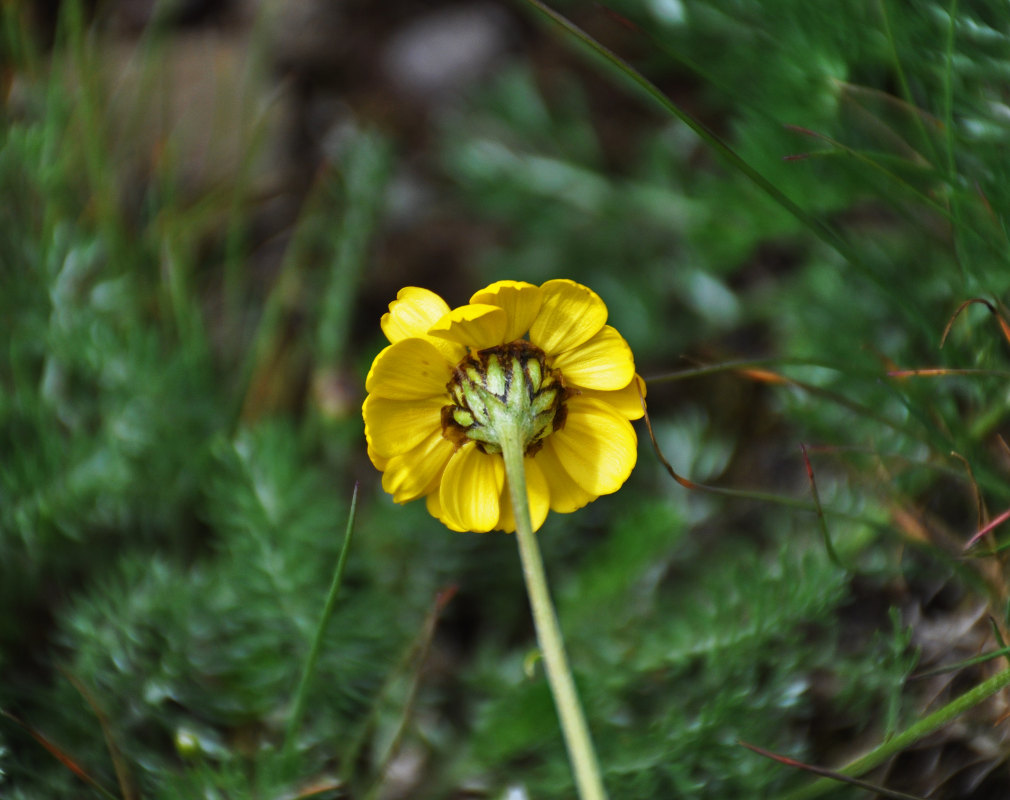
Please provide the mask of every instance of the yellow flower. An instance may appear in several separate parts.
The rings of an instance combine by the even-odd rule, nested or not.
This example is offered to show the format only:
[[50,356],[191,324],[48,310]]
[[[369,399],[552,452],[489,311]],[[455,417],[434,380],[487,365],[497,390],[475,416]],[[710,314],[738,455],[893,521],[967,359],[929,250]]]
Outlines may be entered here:
[[436,293],[413,286],[401,290],[380,323],[390,343],[375,359],[367,377],[363,413],[369,457],[383,475],[383,487],[399,504],[426,497],[428,511],[451,529],[462,531],[516,530],[498,435],[506,429],[521,438],[533,528],[538,530],[550,510],[568,513],[620,488],[631,473],[637,457],[637,437],[629,421],[641,417],[645,384],[636,374],[631,350],[619,333],[606,323],[608,310],[599,295],[572,280],[552,280],[540,285],[501,280],[474,294],[469,304],[451,310]]

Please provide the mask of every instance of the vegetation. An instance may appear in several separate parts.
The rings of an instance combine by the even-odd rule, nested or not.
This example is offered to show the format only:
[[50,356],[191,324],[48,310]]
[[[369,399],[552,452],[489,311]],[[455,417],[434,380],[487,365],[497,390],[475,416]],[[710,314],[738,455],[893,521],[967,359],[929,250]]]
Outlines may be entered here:
[[[74,796],[134,798],[253,797],[572,797],[572,779],[536,648],[512,536],[450,533],[418,504],[394,506],[366,458],[360,412],[365,370],[383,342],[377,320],[399,284],[433,281],[408,251],[436,235],[466,239],[470,259],[435,278],[452,305],[492,280],[571,277],[600,293],[647,379],[651,432],[641,424],[638,468],[623,490],[571,515],[552,514],[538,534],[606,783],[613,798],[868,797],[866,788],[816,777],[743,745],[844,772],[907,797],[1007,797],[1005,698],[1008,610],[1003,527],[965,545],[1010,505],[1008,259],[1010,29],[1000,3],[613,0],[607,9],[557,2],[558,20],[531,5],[513,8],[525,49],[435,120],[424,143],[360,111],[302,191],[267,166],[276,117],[239,92],[233,169],[207,179],[214,155],[194,174],[184,133],[166,128],[145,139],[152,109],[109,90],[109,33],[74,2],[64,3],[50,47],[24,4],[2,4],[6,95],[0,138],[0,312],[6,356],[0,364],[0,795],[14,800]],[[310,680],[303,719],[286,742],[293,705],[345,536],[355,484],[360,486],[344,577]],[[162,74],[176,30],[168,18],[144,31],[128,65],[142,88]],[[440,202],[403,222],[403,188],[420,162]],[[266,44],[250,75],[264,72]]]

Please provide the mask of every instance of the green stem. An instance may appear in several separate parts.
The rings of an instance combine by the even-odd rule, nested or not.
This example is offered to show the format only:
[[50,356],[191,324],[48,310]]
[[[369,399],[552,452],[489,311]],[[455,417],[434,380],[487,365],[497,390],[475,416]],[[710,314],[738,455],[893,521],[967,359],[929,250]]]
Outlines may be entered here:
[[353,530],[358,490],[356,482],[353,491],[344,540],[321,617],[297,688],[291,714],[289,718],[282,752],[286,760],[292,753],[297,732],[304,714],[309,688],[328,623],[334,610],[345,567]]
[[562,636],[548,587],[541,554],[532,528],[525,477],[523,447],[516,429],[501,437],[506,476],[516,524],[516,533],[526,586],[548,681],[552,692],[579,795],[582,800],[603,800],[607,797],[586,721],[578,697],[565,652]]
[[[839,772],[848,776],[859,776],[946,724],[965,711],[981,702],[1010,684],[1010,668],[998,673],[941,708],[925,717],[863,756],[841,768]],[[781,800],[804,800],[819,796],[838,785],[834,780],[823,778],[781,797]]]

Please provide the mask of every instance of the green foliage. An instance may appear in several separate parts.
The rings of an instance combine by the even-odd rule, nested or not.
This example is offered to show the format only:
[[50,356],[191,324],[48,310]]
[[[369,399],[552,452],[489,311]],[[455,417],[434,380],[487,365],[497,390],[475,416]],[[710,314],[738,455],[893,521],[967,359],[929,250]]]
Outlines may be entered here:
[[[118,165],[101,141],[76,138],[87,112],[58,85],[26,82],[24,117],[8,123],[0,143],[0,183],[12,200],[0,207],[0,314],[7,324],[0,396],[0,595],[6,611],[0,624],[0,662],[5,672],[0,706],[13,709],[106,787],[117,783],[104,735],[116,742],[130,778],[148,796],[189,796],[194,787],[254,791],[291,785],[291,766],[263,763],[251,783],[246,769],[260,751],[277,746],[333,568],[350,490],[334,492],[337,477],[305,443],[310,426],[268,421],[241,427],[235,418],[237,382],[214,359],[190,276],[194,241],[202,229],[165,183],[149,186],[152,217],[90,216],[87,160],[98,156],[112,175]],[[296,744],[306,776],[360,732],[376,694],[417,622],[393,593],[352,594],[338,608],[310,689],[310,709]],[[328,274],[330,291],[319,313],[328,337],[321,341],[322,358],[336,360],[347,334],[348,301],[361,265],[371,214],[357,207]],[[14,726],[16,756],[2,750],[3,775],[18,797],[68,796],[80,790],[79,780]],[[378,137],[361,136],[345,191],[356,203],[381,194],[389,148]],[[374,586],[376,574],[360,563],[351,567],[349,581]],[[195,767],[192,774],[178,771],[187,758]]]
[[[144,277],[110,261],[107,242],[84,222],[72,218],[65,209],[72,166],[60,151],[60,117],[9,126],[0,145],[0,183],[20,188],[0,213],[2,278],[0,303],[9,334],[8,357],[0,368],[0,448],[5,453],[0,490],[8,500],[0,506],[0,590],[5,608],[28,608],[43,584],[77,581],[86,552],[106,546],[138,547],[156,538],[167,544],[180,535],[197,492],[200,463],[208,457],[204,441],[222,418],[216,406],[214,372],[205,347],[178,348],[148,318],[145,301]],[[21,614],[7,614],[0,625],[0,640],[9,641],[23,635]]]
[[[207,489],[207,517],[217,535],[212,553],[187,566],[148,559],[122,562],[118,576],[75,604],[59,641],[73,657],[66,669],[105,702],[130,759],[152,773],[144,782],[156,788],[176,760],[172,743],[194,739],[189,749],[223,762],[264,747],[277,746],[287,708],[320,613],[321,602],[338,548],[337,523],[346,512],[316,470],[307,469],[289,427],[266,426],[219,447],[213,482]],[[355,596],[338,606],[314,680],[303,743],[317,745],[329,737],[331,747],[351,734],[404,640],[406,617],[399,612],[395,597]],[[73,706],[71,689],[63,701]]]

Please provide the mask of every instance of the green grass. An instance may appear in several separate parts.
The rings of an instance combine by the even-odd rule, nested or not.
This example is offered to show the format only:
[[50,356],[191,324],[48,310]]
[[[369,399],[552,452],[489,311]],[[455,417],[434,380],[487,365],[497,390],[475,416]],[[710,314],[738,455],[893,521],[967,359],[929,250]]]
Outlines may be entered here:
[[[571,277],[599,291],[649,383],[650,416],[659,446],[677,473],[728,492],[689,491],[670,479],[640,427],[639,465],[625,489],[569,516],[553,515],[538,533],[601,764],[612,798],[865,797],[861,789],[826,784],[742,747],[740,741],[833,769],[881,746],[971,748],[972,735],[1007,751],[984,693],[1005,661],[965,665],[954,682],[908,676],[1004,647],[1007,624],[1002,528],[967,558],[961,548],[986,519],[1008,509],[1008,340],[982,304],[968,306],[939,340],[962,301],[984,297],[999,314],[1010,287],[1006,226],[1010,211],[1005,94],[1010,35],[999,3],[618,2],[609,16],[584,3],[558,3],[562,26],[524,5],[552,67],[518,55],[437,124],[425,154],[440,191],[439,213],[484,234],[472,261],[453,276],[459,300],[492,280]],[[270,122],[242,105],[249,126],[231,179],[193,189],[179,143],[168,136],[141,170],[119,144],[141,136],[107,109],[101,32],[67,5],[52,52],[45,52],[14,4],[3,5],[8,97],[0,131],[0,330],[0,710],[0,795],[14,799],[99,795],[34,739],[37,733],[116,798],[149,798],[375,796],[397,766],[418,765],[410,797],[499,796],[515,785],[537,798],[571,798],[573,784],[535,644],[512,537],[450,534],[418,505],[394,506],[366,460],[359,409],[365,371],[381,342],[373,297],[389,288],[376,265],[397,224],[396,183],[417,153],[393,132],[361,126],[343,143],[339,162],[318,168],[292,229],[264,244],[254,222],[266,202],[257,184]],[[282,754],[295,696],[338,558],[355,481],[362,483],[347,571],[287,754]],[[900,758],[864,779],[918,795],[966,797],[963,772],[922,774]],[[172,30],[150,33],[136,63],[157,76]],[[960,720],[927,742],[918,736],[949,711]],[[902,377],[892,371],[926,367],[972,372]],[[1006,789],[998,769],[974,790]],[[816,498],[800,446],[810,452]]]

